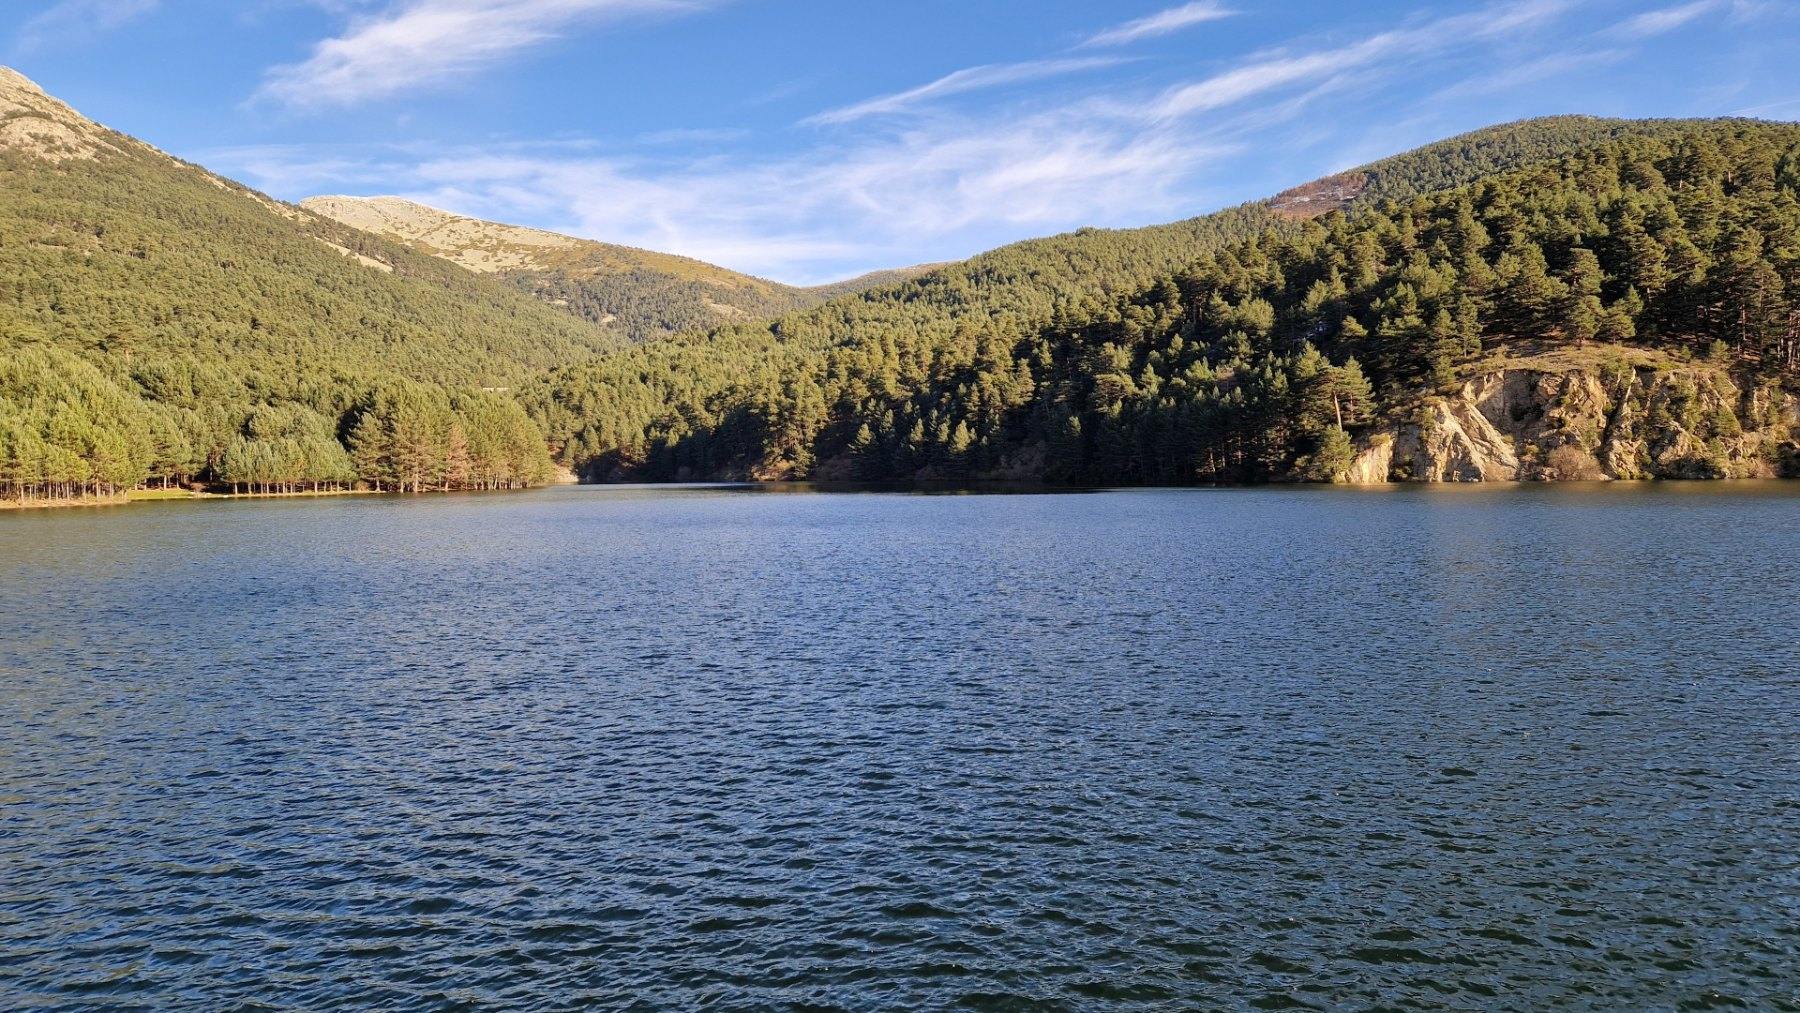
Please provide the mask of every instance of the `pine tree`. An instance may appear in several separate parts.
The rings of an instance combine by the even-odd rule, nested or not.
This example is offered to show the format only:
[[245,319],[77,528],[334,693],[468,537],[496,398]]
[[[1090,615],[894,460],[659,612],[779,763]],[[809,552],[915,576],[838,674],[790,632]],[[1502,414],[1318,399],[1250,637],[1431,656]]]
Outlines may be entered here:
[[1321,437],[1317,448],[1311,456],[1306,469],[1306,476],[1309,480],[1319,482],[1338,482],[1355,461],[1355,451],[1348,434],[1343,428],[1334,425],[1326,429]]

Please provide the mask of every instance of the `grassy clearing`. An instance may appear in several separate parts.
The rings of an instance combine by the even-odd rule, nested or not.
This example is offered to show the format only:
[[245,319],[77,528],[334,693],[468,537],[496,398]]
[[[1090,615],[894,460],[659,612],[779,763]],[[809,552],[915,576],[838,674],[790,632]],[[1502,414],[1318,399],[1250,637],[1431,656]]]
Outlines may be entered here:
[[1680,352],[1662,349],[1595,342],[1577,346],[1526,340],[1509,342],[1495,347],[1480,358],[1460,368],[1458,373],[1467,376],[1505,369],[1534,370],[1551,373],[1582,372],[1601,374],[1609,368],[1624,364],[1636,369],[1660,371],[1680,369],[1713,368],[1711,364],[1698,361]]
[[361,495],[385,495],[370,489],[322,490],[279,493],[218,493],[181,488],[155,489],[134,490],[124,495],[108,497],[0,499],[0,510],[44,509],[49,508],[119,506],[130,503],[211,500],[313,498]]
[[126,504],[127,500],[123,495],[115,497],[95,497],[68,499],[59,498],[51,499],[34,498],[21,500],[8,498],[0,499],[0,511],[77,507],[117,506]]

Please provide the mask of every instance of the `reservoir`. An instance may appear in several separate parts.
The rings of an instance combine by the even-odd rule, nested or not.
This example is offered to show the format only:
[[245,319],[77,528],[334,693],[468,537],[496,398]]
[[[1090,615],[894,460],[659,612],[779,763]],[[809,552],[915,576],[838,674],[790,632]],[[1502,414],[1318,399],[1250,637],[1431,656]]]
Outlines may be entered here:
[[1134,490],[985,496],[777,489],[576,487],[515,494],[194,503],[0,514],[0,996],[11,1006],[239,1006],[775,1008],[1655,1008],[1800,1004],[1800,484]]

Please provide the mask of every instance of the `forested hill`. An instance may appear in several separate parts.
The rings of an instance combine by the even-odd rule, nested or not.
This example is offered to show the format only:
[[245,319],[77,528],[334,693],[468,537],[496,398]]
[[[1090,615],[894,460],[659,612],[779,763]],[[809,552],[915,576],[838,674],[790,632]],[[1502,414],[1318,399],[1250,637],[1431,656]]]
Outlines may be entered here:
[[890,288],[932,273],[946,266],[945,264],[925,264],[907,267],[879,270],[839,281],[810,287],[804,290],[813,301],[820,304],[842,297],[856,295],[870,290]]
[[[153,478],[290,487],[360,479],[385,485],[510,484],[548,472],[541,436],[505,392],[552,368],[622,343],[622,335],[574,318],[510,287],[273,200],[86,120],[13,71],[0,69],[0,488],[106,492]],[[373,436],[399,405],[416,431],[380,447]]]
[[[1664,162],[1692,144],[1727,151],[1724,160],[1759,160],[1783,145],[1788,127],[1741,122],[1629,121],[1561,117],[1490,128],[1429,146],[1260,202],[1172,225],[1133,230],[1090,230],[1012,245],[902,284],[839,300],[763,327],[730,327],[614,353],[562,372],[528,398],[567,462],[591,477],[947,477],[976,475],[1121,480],[1281,477],[1295,468],[1217,462],[1171,466],[1092,461],[1092,426],[1062,371],[1098,368],[1098,355],[1125,356],[1135,385],[1148,350],[1114,346],[1094,329],[1177,292],[1183,366],[1233,367],[1213,390],[1229,400],[1250,397],[1244,381],[1258,354],[1298,354],[1292,326],[1324,343],[1345,323],[1336,306],[1299,305],[1282,293],[1232,289],[1219,298],[1250,306],[1248,318],[1212,306],[1210,290],[1197,308],[1187,302],[1193,281],[1227,264],[1293,257],[1288,245],[1316,243],[1320,232],[1387,220],[1400,197],[1416,202],[1438,193],[1497,185],[1530,199],[1532,219],[1501,218],[1479,253],[1494,269],[1520,229],[1545,229],[1549,269],[1567,274],[1570,251],[1606,232],[1598,204],[1625,198],[1585,192],[1580,211],[1564,206],[1561,184],[1590,159],[1614,159],[1634,144],[1634,161]],[[1361,297],[1388,305],[1395,274],[1418,252],[1411,235],[1358,264]],[[1378,375],[1398,407],[1418,376],[1396,369]],[[1258,349],[1275,334],[1261,323],[1264,302],[1291,323],[1281,343]],[[1244,343],[1199,349],[1203,318]],[[1470,289],[1476,308],[1461,307],[1467,329],[1490,327],[1479,315],[1488,294]],[[1544,334],[1487,334],[1495,347],[1513,338],[1560,336],[1548,321],[1532,321]],[[1479,357],[1473,339],[1448,367],[1454,373]],[[1363,304],[1357,326],[1380,327],[1381,310]],[[1624,296],[1610,275],[1603,284],[1615,304]],[[1710,247],[1719,237],[1704,229],[1690,240]],[[1631,200],[1669,201],[1668,194],[1645,191]],[[1723,180],[1720,201],[1739,197]]]
[[884,271],[816,288],[793,287],[688,258],[465,217],[399,198],[323,196],[301,201],[301,207],[361,230],[395,240],[479,274],[490,274],[517,288],[596,323],[619,328],[636,341],[739,322],[760,322],[840,296],[914,277],[924,269]]

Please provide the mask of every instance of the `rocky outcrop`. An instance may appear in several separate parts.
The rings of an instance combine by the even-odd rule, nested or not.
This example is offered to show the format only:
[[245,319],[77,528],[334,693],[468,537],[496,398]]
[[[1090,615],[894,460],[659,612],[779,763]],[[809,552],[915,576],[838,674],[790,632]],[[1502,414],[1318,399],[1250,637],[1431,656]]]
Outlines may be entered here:
[[1330,176],[1283,192],[1268,200],[1270,210],[1283,217],[1298,219],[1314,218],[1331,212],[1347,209],[1366,189],[1370,181],[1367,173],[1354,172]]
[[1473,377],[1452,395],[1426,398],[1410,419],[1376,429],[1359,442],[1357,457],[1340,479],[1357,485],[1386,482],[1565,481],[1660,478],[1772,477],[1790,473],[1800,461],[1795,397],[1774,386],[1743,391],[1722,371],[1701,365],[1656,369],[1621,365],[1603,370],[1523,368],[1498,369]]
[[1431,482],[1458,481],[1509,481],[1519,477],[1520,463],[1512,441],[1479,410],[1478,405],[1466,398],[1434,399],[1426,404],[1415,424],[1401,428],[1394,436],[1394,464],[1407,479]]
[[1360,447],[1350,467],[1341,478],[1344,483],[1357,485],[1380,484],[1390,481],[1394,451],[1394,439],[1391,433],[1379,433]]

